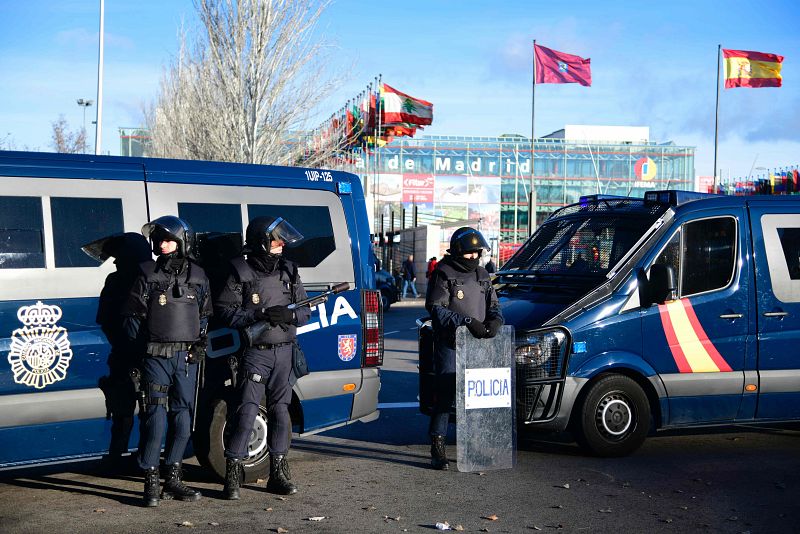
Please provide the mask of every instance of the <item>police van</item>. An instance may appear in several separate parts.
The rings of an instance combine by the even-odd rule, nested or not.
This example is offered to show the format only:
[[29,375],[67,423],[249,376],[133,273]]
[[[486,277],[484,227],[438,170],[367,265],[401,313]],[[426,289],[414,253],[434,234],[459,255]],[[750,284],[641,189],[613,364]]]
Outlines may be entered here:
[[[140,231],[144,223],[160,216],[175,215],[189,222],[198,235],[197,259],[213,283],[226,275],[228,260],[242,249],[244,229],[252,218],[267,215],[284,217],[304,235],[303,243],[284,254],[299,264],[299,274],[310,297],[344,282],[351,288],[313,307],[310,323],[298,329],[298,341],[305,354],[310,372],[295,383],[290,408],[294,432],[302,435],[357,421],[369,421],[378,417],[377,402],[383,353],[383,324],[380,293],[375,289],[374,271],[369,260],[370,240],[364,196],[358,176],[327,170],[190,161],[0,151],[0,468],[99,455],[108,450],[110,423],[106,418],[105,394],[97,386],[108,373],[109,344],[96,321],[99,295],[114,261],[99,261],[84,252],[81,247],[110,234]],[[224,475],[223,445],[227,413],[234,400],[235,358],[245,348],[238,331],[215,327],[212,320],[204,386],[200,394],[193,445],[200,462]],[[249,458],[244,462],[248,481],[268,471],[266,408],[262,407],[249,442]]]
[[599,456],[621,456],[637,449],[651,430],[710,425],[800,420],[800,360],[796,354],[800,335],[800,197],[780,196],[733,197],[677,191],[656,191],[639,198],[592,196],[556,211],[503,266],[495,281],[505,319],[516,330],[517,417],[527,428],[556,431],[570,429],[580,445]]

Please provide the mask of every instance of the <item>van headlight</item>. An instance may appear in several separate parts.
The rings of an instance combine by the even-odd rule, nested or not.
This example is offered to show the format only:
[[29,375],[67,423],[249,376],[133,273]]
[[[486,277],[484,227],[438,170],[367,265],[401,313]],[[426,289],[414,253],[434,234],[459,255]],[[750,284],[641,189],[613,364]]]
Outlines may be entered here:
[[516,340],[515,358],[517,366],[524,366],[539,371],[529,378],[554,378],[562,375],[566,359],[569,336],[568,331],[562,328],[552,328],[518,333]]

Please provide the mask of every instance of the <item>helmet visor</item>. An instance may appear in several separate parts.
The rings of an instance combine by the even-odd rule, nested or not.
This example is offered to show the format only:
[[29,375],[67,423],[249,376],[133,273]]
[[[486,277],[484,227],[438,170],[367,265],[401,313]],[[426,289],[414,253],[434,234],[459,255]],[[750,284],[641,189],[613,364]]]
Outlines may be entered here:
[[488,251],[490,250],[490,246],[483,236],[480,232],[475,232],[474,238],[477,239],[472,239],[469,246],[474,247],[467,249],[473,251],[483,250]]
[[267,228],[266,232],[272,241],[282,241],[286,245],[290,245],[295,244],[303,239],[303,235],[285,219],[279,217]]

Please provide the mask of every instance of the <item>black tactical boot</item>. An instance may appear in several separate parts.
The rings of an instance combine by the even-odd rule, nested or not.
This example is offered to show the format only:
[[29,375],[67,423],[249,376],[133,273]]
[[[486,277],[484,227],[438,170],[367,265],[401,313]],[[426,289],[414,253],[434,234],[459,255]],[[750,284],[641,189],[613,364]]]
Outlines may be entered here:
[[195,501],[201,499],[201,493],[186,486],[182,480],[182,471],[180,462],[167,466],[167,472],[161,498],[166,500],[173,499],[184,501]]
[[143,499],[144,506],[149,507],[153,507],[158,506],[159,498],[159,477],[158,468],[155,467],[145,470],[144,490]]
[[445,440],[445,436],[434,435],[432,436],[431,451],[431,464],[434,469],[439,470],[449,470],[449,463],[446,455]]
[[224,488],[223,490],[224,498],[228,500],[240,500],[240,485],[242,480],[241,465],[241,460],[234,458],[226,458],[226,472]]
[[297,492],[296,486],[291,481],[291,475],[289,469],[288,463],[284,455],[274,455],[270,454],[270,476],[267,485],[267,490],[270,492],[283,495],[290,495]]

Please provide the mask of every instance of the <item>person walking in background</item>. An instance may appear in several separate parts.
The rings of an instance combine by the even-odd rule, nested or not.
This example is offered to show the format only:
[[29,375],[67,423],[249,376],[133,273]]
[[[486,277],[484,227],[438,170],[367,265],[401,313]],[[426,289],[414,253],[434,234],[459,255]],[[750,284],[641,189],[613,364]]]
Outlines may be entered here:
[[426,278],[430,279],[431,275],[436,267],[438,261],[436,256],[434,256],[429,259],[427,267]]
[[402,298],[405,299],[409,285],[415,298],[420,297],[415,286],[416,276],[415,268],[413,260],[413,255],[409,255],[402,265],[403,281]]

